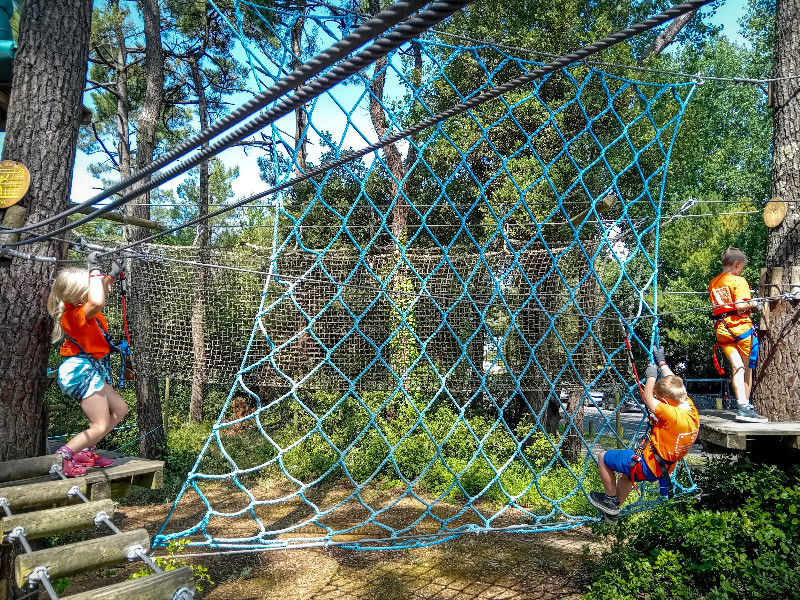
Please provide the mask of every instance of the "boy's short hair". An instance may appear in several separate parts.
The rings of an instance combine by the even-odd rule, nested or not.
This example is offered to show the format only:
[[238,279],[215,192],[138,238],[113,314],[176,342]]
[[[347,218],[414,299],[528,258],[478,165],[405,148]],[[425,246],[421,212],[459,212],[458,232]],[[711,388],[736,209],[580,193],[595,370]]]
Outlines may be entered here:
[[654,389],[654,394],[659,397],[679,402],[684,401],[688,396],[683,380],[679,377],[674,375],[669,375],[663,377],[656,382]]
[[749,259],[743,251],[736,247],[728,247],[722,254],[721,261],[723,266],[735,264],[737,262],[747,263]]

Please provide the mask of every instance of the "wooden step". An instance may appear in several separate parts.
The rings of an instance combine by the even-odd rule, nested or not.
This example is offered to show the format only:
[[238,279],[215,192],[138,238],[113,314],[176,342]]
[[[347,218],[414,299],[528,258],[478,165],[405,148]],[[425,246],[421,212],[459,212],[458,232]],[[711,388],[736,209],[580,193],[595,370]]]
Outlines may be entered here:
[[6,498],[13,513],[23,509],[33,507],[50,505],[59,503],[66,504],[70,501],[68,491],[74,486],[78,486],[84,494],[87,490],[87,483],[85,477],[77,477],[64,480],[47,481],[38,483],[29,483],[0,487],[0,497]]
[[144,528],[57,547],[16,556],[14,573],[17,585],[21,588],[27,583],[28,576],[39,566],[46,566],[51,580],[86,571],[99,569],[121,563],[127,562],[127,549],[133,546],[140,545],[147,552],[150,547],[150,537]]
[[191,568],[187,566],[157,574],[126,581],[107,587],[88,591],[62,598],[65,600],[119,600],[126,599],[147,600],[171,600],[175,592],[183,586],[194,592],[195,588],[194,577]]
[[105,512],[109,518],[113,517],[114,511],[114,502],[109,499],[94,502],[77,504],[69,506],[40,511],[19,514],[0,519],[0,537],[7,535],[16,527],[20,526],[24,528],[25,535],[28,540],[94,527],[95,516],[101,511]]
[[63,457],[59,454],[52,454],[50,455],[42,456],[31,458],[0,462],[0,482],[14,481],[48,475],[53,464],[63,465]]

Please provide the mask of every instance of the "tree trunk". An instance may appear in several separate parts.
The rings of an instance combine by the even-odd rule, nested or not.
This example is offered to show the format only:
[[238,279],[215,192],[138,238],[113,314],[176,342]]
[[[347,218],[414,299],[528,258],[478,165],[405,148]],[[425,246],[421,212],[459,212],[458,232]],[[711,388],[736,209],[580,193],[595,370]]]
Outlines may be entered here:
[[[146,82],[145,101],[140,111],[137,123],[137,148],[135,165],[138,170],[152,161],[156,142],[156,128],[162,111],[164,94],[164,53],[161,41],[160,20],[160,10],[158,0],[141,0],[139,4],[143,18],[145,38],[145,60]],[[139,431],[142,436],[139,445],[140,456],[147,458],[158,458],[161,454],[165,440],[158,380],[155,373],[155,366],[146,354],[136,352],[136,339],[132,345],[132,357],[137,376],[135,384],[137,399],[137,411]],[[134,336],[147,337],[153,329],[149,303],[136,284],[137,272],[135,260],[129,270],[131,298],[129,313]],[[136,199],[133,206],[125,207],[129,215],[142,218],[150,218],[149,193]],[[134,226],[126,226],[124,232],[126,241],[135,241],[146,236],[147,230]]]
[[127,64],[128,56],[126,41],[122,23],[122,15],[118,14],[119,19],[115,22],[115,32],[118,46],[117,55],[116,73],[117,79],[115,88],[117,101],[117,144],[120,179],[125,179],[131,175],[131,157],[129,121],[129,94]]
[[[772,280],[772,268],[783,267],[782,287],[767,288],[766,296],[774,296],[790,291],[792,270],[800,267],[800,149],[800,82],[796,78],[773,82],[774,112],[772,195],[786,201],[787,211],[784,221],[777,227],[770,230],[765,260],[768,271],[768,282]],[[753,397],[756,410],[775,421],[800,420],[800,374],[797,369],[800,362],[800,309],[785,301],[770,303],[768,325],[761,335],[762,347],[758,365],[755,371]],[[796,75],[800,69],[800,0],[778,0],[776,4],[775,57],[774,78]]]
[[574,463],[582,462],[582,440],[584,413],[584,406],[581,401],[583,396],[582,390],[574,390],[570,392],[567,402],[566,409],[567,414],[572,417],[572,424],[570,424],[568,417],[565,423],[564,440],[562,446],[562,455],[566,461]]
[[[81,99],[85,83],[92,11],[92,0],[26,0],[23,9],[3,153],[3,159],[19,161],[27,166],[31,173],[31,187],[21,203],[28,211],[27,222],[37,221],[65,209],[69,199],[81,111]],[[56,264],[16,259],[0,259],[0,461],[35,456],[43,453],[45,446],[44,397],[52,322],[46,310],[46,301],[56,268]],[[38,255],[64,257],[63,245],[59,241],[49,240],[24,247],[24,251]]]
[[[207,267],[196,267],[195,272],[194,295],[193,299],[192,322],[193,366],[189,416],[191,421],[198,423],[203,422],[203,396],[206,379],[206,363],[204,321],[204,295],[208,273]],[[192,79],[198,101],[198,108],[201,130],[208,127],[209,121],[207,101],[197,57],[196,55],[189,60]],[[209,163],[205,161],[199,165],[199,199],[198,214],[200,218],[207,216],[209,207]],[[198,249],[198,262],[208,264],[210,256],[210,230],[208,221],[204,219],[199,222],[194,244]],[[204,143],[203,148],[208,146]]]
[[[308,118],[304,106],[299,106],[295,111],[295,132],[296,166],[298,171],[303,173],[307,170],[306,151]],[[292,52],[294,56],[292,60],[292,67],[297,69],[302,63],[302,36],[304,25],[304,15],[306,8],[306,4],[305,0],[298,0],[296,8],[298,15],[297,19],[291,29],[291,38]]]

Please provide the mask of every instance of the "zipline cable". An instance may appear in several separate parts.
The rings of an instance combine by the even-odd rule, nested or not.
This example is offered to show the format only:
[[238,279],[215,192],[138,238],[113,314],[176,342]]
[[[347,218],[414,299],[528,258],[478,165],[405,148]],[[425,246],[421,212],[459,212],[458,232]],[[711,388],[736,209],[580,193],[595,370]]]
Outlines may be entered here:
[[171,151],[117,183],[112,185],[90,199],[46,219],[17,228],[0,228],[5,233],[20,233],[56,222],[85,208],[89,208],[136,183],[232,127],[292,90],[302,85],[383,32],[401,22],[426,5],[429,0],[400,0],[374,16],[367,21],[356,30],[293,71],[266,90],[204,130],[184,141]]
[[[3,245],[0,248],[19,246],[45,240],[52,236],[75,228],[119,207],[196,166],[224,150],[324,93],[395,49],[469,4],[473,0],[441,0],[397,27],[361,52],[337,65],[329,72],[305,85],[279,104],[211,144],[190,158],[161,173],[145,184],[98,208],[92,213],[77,219],[49,233]],[[26,229],[37,227],[44,222],[27,225]],[[77,205],[68,210],[74,212],[84,205]],[[4,232],[17,233],[22,228]],[[63,218],[64,212],[58,218]]]
[[691,12],[713,0],[690,0],[660,14],[635,24],[629,28],[615,33],[599,41],[565,55],[545,65],[507,82],[492,90],[486,91],[395,134],[339,159],[326,163],[303,174],[271,188],[220,208],[203,217],[199,217],[127,245],[119,249],[124,250],[153,240],[232,210],[317,176],[362,157],[386,146],[417,134],[452,117],[459,115],[561,68],[604,50],[685,13]]

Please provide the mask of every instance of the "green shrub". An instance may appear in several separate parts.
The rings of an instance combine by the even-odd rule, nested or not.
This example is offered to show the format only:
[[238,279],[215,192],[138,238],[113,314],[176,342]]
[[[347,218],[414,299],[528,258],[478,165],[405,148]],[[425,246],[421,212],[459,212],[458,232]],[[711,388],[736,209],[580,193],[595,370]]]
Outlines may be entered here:
[[[718,600],[800,598],[800,560],[796,552],[800,537],[800,518],[798,511],[800,488],[796,475],[782,472],[774,467],[762,467],[741,459],[737,462],[713,461],[698,477],[705,492],[702,501],[685,504],[673,504],[643,514],[636,518],[622,519],[613,530],[617,540],[605,555],[586,599],[671,598],[704,598]],[[608,533],[610,527],[600,525],[597,530]],[[657,595],[662,588],[667,595]]]

